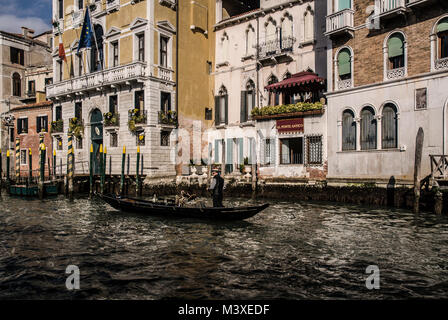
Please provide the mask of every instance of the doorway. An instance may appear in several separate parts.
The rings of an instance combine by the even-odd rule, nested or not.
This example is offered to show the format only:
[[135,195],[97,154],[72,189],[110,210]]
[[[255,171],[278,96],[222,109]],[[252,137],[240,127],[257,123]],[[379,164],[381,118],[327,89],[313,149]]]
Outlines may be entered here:
[[96,108],[91,114],[90,120],[91,128],[91,142],[93,146],[94,161],[93,162],[93,171],[95,175],[100,174],[100,147],[103,143],[103,117],[101,111]]

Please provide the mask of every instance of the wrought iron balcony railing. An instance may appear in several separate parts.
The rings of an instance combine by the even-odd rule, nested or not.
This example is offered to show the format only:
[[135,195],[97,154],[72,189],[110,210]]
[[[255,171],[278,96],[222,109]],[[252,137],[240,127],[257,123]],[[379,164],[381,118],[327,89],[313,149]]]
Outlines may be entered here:
[[57,133],[62,133],[64,129],[64,121],[61,119],[51,122],[51,129],[50,133],[52,134]]
[[258,55],[259,59],[262,59],[279,55],[283,54],[286,52],[293,52],[293,46],[296,40],[294,37],[285,37],[280,39],[270,40],[260,44],[258,47]]
[[104,126],[107,127],[116,127],[120,125],[120,115],[121,114],[117,113],[108,112],[103,115],[104,117]]
[[160,124],[170,125],[174,125],[174,126],[178,124],[178,119],[177,115],[175,111],[169,111],[167,112],[163,111],[159,111],[158,115],[159,123]]

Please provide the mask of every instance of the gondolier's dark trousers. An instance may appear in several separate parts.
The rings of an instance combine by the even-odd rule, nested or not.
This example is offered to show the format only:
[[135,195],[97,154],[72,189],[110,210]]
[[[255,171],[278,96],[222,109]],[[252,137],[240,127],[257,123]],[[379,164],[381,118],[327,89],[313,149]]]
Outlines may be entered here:
[[213,207],[224,207],[222,203],[223,199],[223,195],[222,193],[220,194],[213,194]]

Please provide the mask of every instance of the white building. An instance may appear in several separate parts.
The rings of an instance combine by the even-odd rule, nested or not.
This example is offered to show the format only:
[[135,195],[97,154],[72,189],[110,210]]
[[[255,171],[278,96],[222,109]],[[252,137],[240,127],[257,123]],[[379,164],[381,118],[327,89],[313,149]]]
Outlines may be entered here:
[[[217,0],[216,44],[215,99],[215,125],[208,135],[210,159],[212,163],[225,165],[226,173],[237,172],[246,159],[249,164],[256,163],[260,165],[260,175],[280,177],[310,177],[305,155],[307,136],[311,135],[323,137],[320,141],[320,165],[323,170],[325,162],[325,138],[326,134],[325,115],[300,116],[304,130],[299,130],[280,136],[276,126],[276,119],[257,121],[251,117],[252,108],[293,103],[292,97],[264,90],[267,85],[281,82],[302,71],[314,71],[322,77],[326,77],[326,52],[327,40],[322,33],[325,23],[326,6],[317,6],[315,1],[247,1],[239,7],[233,1]],[[293,150],[292,145],[297,145],[296,152],[287,160],[285,154]]]

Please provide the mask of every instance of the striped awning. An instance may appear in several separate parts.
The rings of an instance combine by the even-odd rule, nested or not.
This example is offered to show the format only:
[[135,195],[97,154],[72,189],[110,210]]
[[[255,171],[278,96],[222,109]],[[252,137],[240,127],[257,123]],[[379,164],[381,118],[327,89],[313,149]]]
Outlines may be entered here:
[[283,89],[297,87],[298,90],[301,87],[308,88],[311,84],[314,85],[323,86],[326,80],[322,78],[316,74],[312,72],[305,71],[293,75],[289,78],[277,83],[271,84],[265,87],[266,90],[271,91],[276,91],[280,89]]

